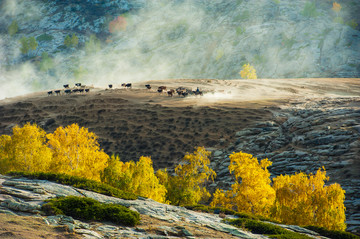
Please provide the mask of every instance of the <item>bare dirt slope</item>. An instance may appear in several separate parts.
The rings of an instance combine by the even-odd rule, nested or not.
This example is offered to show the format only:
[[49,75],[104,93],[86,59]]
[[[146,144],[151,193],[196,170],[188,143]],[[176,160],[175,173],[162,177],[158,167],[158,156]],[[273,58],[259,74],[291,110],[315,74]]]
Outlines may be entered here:
[[[134,84],[132,89],[126,89],[120,86],[114,85],[113,89],[103,89],[99,88],[91,89],[90,93],[55,96],[47,96],[47,92],[40,92],[25,96],[7,99],[0,101],[0,134],[11,134],[11,129],[16,123],[21,125],[27,122],[35,122],[41,126],[48,132],[52,132],[59,126],[64,126],[75,123],[87,128],[97,134],[102,148],[109,154],[118,154],[123,161],[136,160],[142,155],[151,156],[154,162],[155,168],[170,167],[181,159],[186,152],[192,152],[195,146],[201,146],[221,148],[227,147],[231,143],[236,132],[246,127],[250,127],[258,122],[270,120],[272,116],[271,110],[280,107],[291,99],[298,98],[309,98],[351,96],[359,95],[360,89],[359,79],[293,79],[231,80],[216,80],[206,79],[198,80],[180,79],[176,80],[153,81]],[[203,96],[180,97],[176,95],[169,98],[166,93],[161,94],[157,93],[157,86],[165,85],[169,89],[174,89],[180,86],[194,90],[198,87],[205,92]],[[148,90],[143,86],[151,83],[152,89]]]

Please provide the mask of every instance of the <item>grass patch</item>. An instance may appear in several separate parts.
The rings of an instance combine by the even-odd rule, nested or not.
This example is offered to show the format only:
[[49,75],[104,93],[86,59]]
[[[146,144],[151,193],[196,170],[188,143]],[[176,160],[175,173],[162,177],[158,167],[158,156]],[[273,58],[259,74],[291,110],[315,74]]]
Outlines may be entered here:
[[49,215],[58,214],[64,214],[72,217],[79,220],[94,221],[107,221],[122,225],[130,226],[134,226],[138,224],[140,219],[139,213],[130,210],[124,206],[115,204],[107,204],[101,203],[93,199],[84,197],[69,196],[67,197],[54,198],[47,201],[47,203],[42,206],[42,210]]
[[328,230],[324,228],[315,226],[305,226],[305,228],[316,232],[323,236],[333,239],[359,239],[360,237],[351,233],[342,231],[334,231]]
[[302,12],[300,13],[305,17],[316,17],[320,15],[319,11],[318,13],[317,11],[315,2],[306,2],[306,3]]
[[44,33],[46,34],[43,34],[37,37],[36,38],[37,41],[50,41],[54,39],[55,38],[51,35]]
[[279,226],[251,219],[245,218],[240,218],[238,219],[226,219],[226,221],[230,223],[230,224],[250,231],[255,234],[261,234],[269,236],[270,238],[293,239],[307,239],[311,238],[311,237],[298,233],[287,230]]
[[119,198],[129,200],[134,200],[138,198],[134,193],[125,192],[117,188],[111,186],[107,184],[101,183],[96,181],[78,177],[66,175],[66,174],[45,173],[41,172],[32,173],[24,172],[11,172],[7,175],[18,177],[26,177],[32,179],[36,179],[52,181],[58,183],[71,186],[78,188],[87,190],[95,192],[102,194]]

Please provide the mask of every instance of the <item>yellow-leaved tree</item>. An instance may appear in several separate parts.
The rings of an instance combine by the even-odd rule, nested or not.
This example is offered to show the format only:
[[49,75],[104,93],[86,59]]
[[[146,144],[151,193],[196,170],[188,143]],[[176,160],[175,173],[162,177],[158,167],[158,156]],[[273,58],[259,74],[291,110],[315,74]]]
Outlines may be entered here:
[[332,10],[337,13],[339,13],[342,7],[340,6],[342,5],[336,2],[333,2],[333,5]]
[[235,153],[235,152],[230,155],[230,160],[229,171],[234,174],[236,181],[232,186],[232,190],[228,191],[217,189],[213,196],[213,200],[210,206],[219,206],[240,211],[264,216],[268,216],[275,199],[275,192],[269,183],[271,183],[270,174],[267,168],[273,163],[267,159],[262,159],[260,163],[250,154],[241,152]]
[[147,197],[159,202],[165,202],[166,191],[165,186],[160,184],[158,179],[155,175],[152,161],[150,157],[140,157],[139,161],[136,163],[133,161],[123,163],[118,156],[112,155],[108,161],[108,165],[101,174],[101,178],[102,182],[106,183],[123,190],[131,192],[144,197]]
[[281,222],[288,224],[294,224],[302,226],[307,225],[313,225],[323,227],[332,230],[346,230],[345,217],[345,205],[344,207],[345,192],[338,183],[325,186],[325,182],[329,179],[326,175],[325,167],[323,170],[319,169],[315,175],[311,174],[308,175],[302,172],[291,175],[282,175],[273,179],[273,187],[276,192],[276,200],[272,212],[272,216]]
[[46,132],[35,124],[26,123],[23,127],[15,126],[13,129],[13,136],[5,135],[0,135],[0,173],[5,173],[11,171],[42,172],[47,171],[52,157],[51,150],[46,145]]
[[242,69],[239,73],[243,79],[257,79],[256,71],[255,68],[248,63],[249,64],[244,64],[242,67]]
[[167,199],[171,204],[178,205],[188,205],[195,204],[202,200],[208,199],[211,195],[209,193],[206,189],[204,184],[211,178],[213,181],[216,174],[209,166],[210,162],[209,157],[212,152],[206,151],[204,147],[198,147],[194,153],[190,154],[186,154],[183,159],[180,163],[175,169],[175,176],[169,176],[165,170],[159,170],[157,173],[158,178],[160,179],[161,183],[165,185],[167,190]]
[[53,159],[51,163],[49,172],[64,173],[75,176],[83,177],[94,180],[100,181],[100,173],[106,167],[109,156],[101,150],[97,141],[97,136],[86,128],[80,127],[76,124],[73,124],[66,127],[58,127],[54,132],[47,135],[49,147],[53,150]]

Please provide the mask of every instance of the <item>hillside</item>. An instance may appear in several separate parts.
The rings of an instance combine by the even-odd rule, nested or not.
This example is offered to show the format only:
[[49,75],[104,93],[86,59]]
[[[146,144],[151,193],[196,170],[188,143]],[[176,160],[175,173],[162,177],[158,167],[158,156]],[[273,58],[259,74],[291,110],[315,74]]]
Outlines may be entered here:
[[[234,180],[227,170],[229,163],[228,155],[235,151],[243,151],[254,155],[261,159],[267,157],[274,163],[269,172],[274,176],[302,171],[313,174],[320,166],[325,166],[330,179],[330,183],[337,182],[347,191],[345,201],[348,231],[358,232],[360,223],[359,217],[360,181],[359,175],[360,165],[359,150],[360,126],[360,101],[359,97],[360,83],[359,79],[297,79],[275,80],[269,79],[257,80],[255,85],[253,80],[183,80],[174,80],[145,82],[134,84],[132,90],[116,85],[111,89],[95,88],[88,93],[54,96],[48,96],[46,91],[0,101],[0,134],[11,134],[11,128],[16,124],[34,121],[50,133],[60,125],[67,125],[75,122],[82,126],[87,127],[98,135],[101,147],[109,154],[117,153],[123,161],[136,160],[142,155],[151,156],[155,169],[167,167],[171,171],[186,152],[192,152],[195,146],[204,146],[213,152],[211,166],[219,174],[214,184],[209,185],[209,189],[214,191],[216,187],[229,189]],[[157,93],[156,88],[161,85],[165,85],[169,88],[183,87],[196,89],[198,87],[204,91],[204,96],[172,97]],[[148,82],[155,90],[147,90],[144,86]]]
[[[63,84],[80,82],[99,86],[147,80],[194,78],[238,79],[242,64],[249,63],[255,67],[259,78],[342,77],[360,77],[360,41],[359,20],[360,2],[352,0],[344,0],[340,2],[340,9],[333,10],[333,1],[319,0],[306,1],[274,0],[249,1],[245,0],[231,0],[205,1],[201,0],[173,1],[114,0],[96,1],[57,0],[53,1],[37,0],[24,1],[3,0],[0,9],[0,45],[1,55],[0,68],[1,98],[62,86]],[[35,50],[22,48],[22,37],[34,37],[38,45]],[[17,31],[9,32],[9,28],[14,21],[17,25]],[[74,36],[78,39],[74,42],[66,43],[65,38]]]

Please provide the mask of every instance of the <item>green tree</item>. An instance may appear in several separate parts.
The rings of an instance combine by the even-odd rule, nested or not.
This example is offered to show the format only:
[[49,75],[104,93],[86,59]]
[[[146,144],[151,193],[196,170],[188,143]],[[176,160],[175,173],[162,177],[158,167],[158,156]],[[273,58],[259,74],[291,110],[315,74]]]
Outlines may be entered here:
[[78,44],[79,39],[78,38],[75,34],[72,34],[71,38],[70,35],[67,35],[64,40],[64,45],[69,48],[72,47],[76,47]]
[[35,37],[30,37],[26,38],[25,36],[20,39],[21,47],[20,49],[23,54],[27,54],[30,50],[36,50],[37,46],[38,46],[38,42],[36,41]]
[[28,53],[30,48],[28,42],[27,38],[26,37],[22,37],[20,40],[21,47],[20,48],[21,53],[26,54]]
[[68,35],[67,35],[64,40],[64,44],[66,47],[70,47],[71,45],[71,37]]
[[75,34],[72,34],[71,41],[71,45],[72,47],[76,47],[78,44],[79,39],[78,38]]
[[11,36],[15,35],[18,31],[18,25],[16,20],[15,20],[9,25],[8,30],[8,34]]

